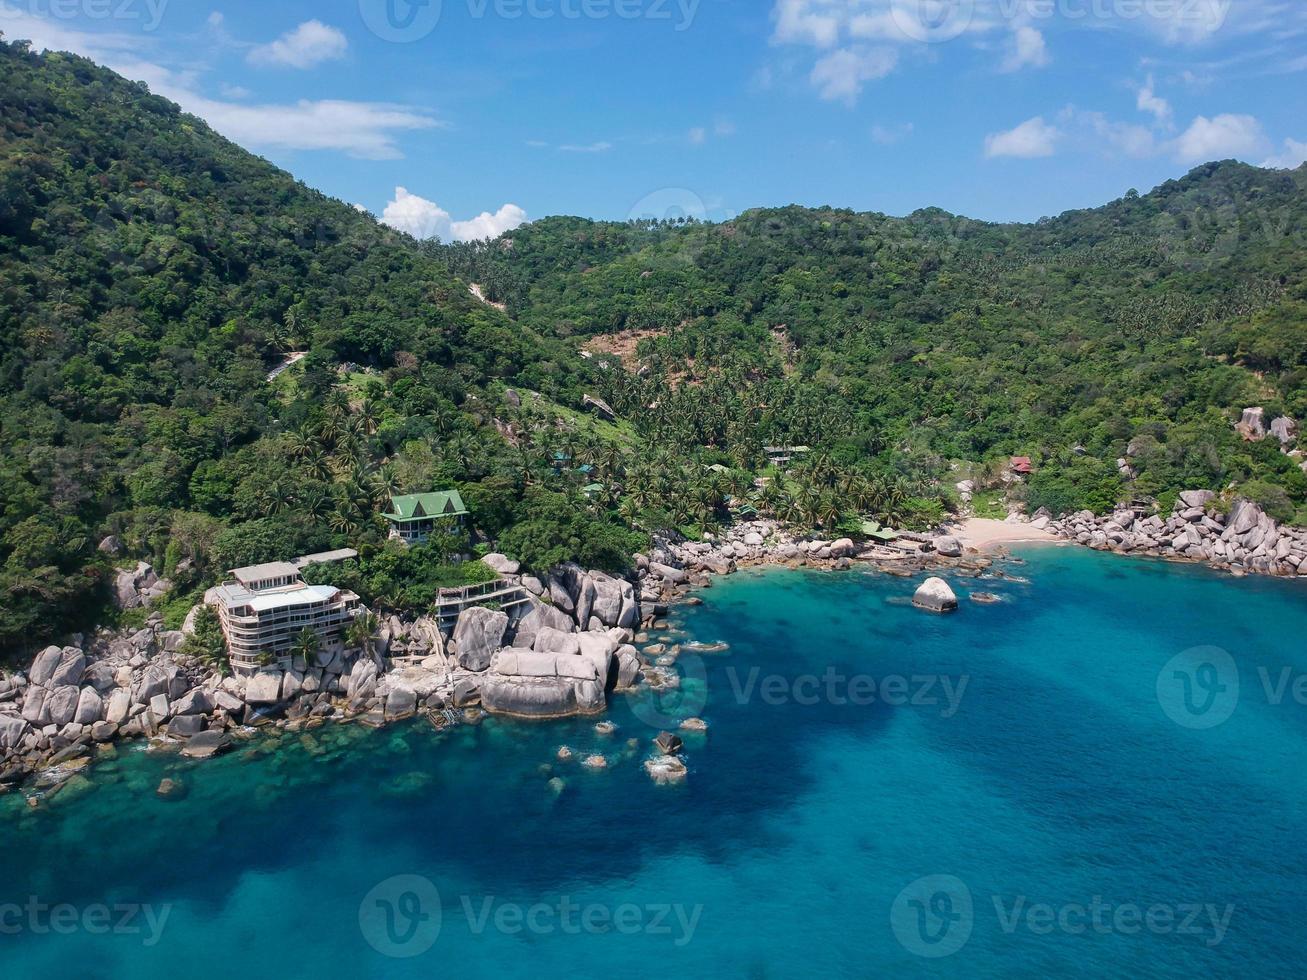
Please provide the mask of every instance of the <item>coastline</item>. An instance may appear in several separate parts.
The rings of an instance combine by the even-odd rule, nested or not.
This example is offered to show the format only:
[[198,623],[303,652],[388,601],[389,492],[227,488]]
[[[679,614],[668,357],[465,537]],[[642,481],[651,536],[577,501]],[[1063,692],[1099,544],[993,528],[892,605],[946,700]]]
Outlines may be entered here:
[[[64,784],[40,790],[53,774],[72,777],[123,742],[143,738],[153,747],[178,748],[187,758],[206,759],[250,739],[264,726],[279,735],[343,722],[376,728],[423,717],[436,729],[479,722],[486,714],[541,721],[605,715],[617,693],[676,688],[680,679],[676,664],[682,645],[666,622],[674,606],[702,604],[697,592],[742,569],[784,568],[841,571],[861,565],[887,576],[902,578],[1012,579],[999,562],[1020,562],[1007,547],[1083,544],[1093,550],[1195,564],[1238,575],[1307,576],[1307,561],[1294,561],[1307,532],[1279,528],[1251,502],[1238,502],[1228,518],[1214,509],[1192,508],[1171,518],[1079,515],[1059,521],[967,518],[938,535],[903,534],[890,541],[829,540],[792,533],[770,519],[741,523],[697,541],[655,537],[648,554],[635,555],[632,574],[621,578],[567,564],[536,578],[502,555],[493,555],[505,578],[532,593],[530,612],[513,619],[496,610],[470,607],[443,641],[429,616],[408,623],[392,617],[382,624],[375,649],[320,663],[300,663],[261,671],[253,677],[223,677],[180,654],[182,633],[164,631],[159,616],[135,634],[72,637],[73,646],[44,649],[28,671],[0,675],[0,792],[36,786],[31,806]],[[1174,527],[1181,529],[1170,541],[1156,531]],[[1213,550],[1225,552],[1226,561],[1209,560]],[[985,593],[972,594],[977,601],[996,601]]]

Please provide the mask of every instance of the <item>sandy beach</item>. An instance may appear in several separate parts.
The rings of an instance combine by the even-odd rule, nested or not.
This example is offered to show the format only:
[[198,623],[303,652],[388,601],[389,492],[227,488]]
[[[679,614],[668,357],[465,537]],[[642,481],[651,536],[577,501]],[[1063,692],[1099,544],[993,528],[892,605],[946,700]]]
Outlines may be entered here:
[[1063,540],[1048,531],[1036,529],[1027,524],[1012,524],[993,519],[971,518],[962,522],[955,534],[965,547],[981,550],[1004,544],[1037,542],[1056,542]]

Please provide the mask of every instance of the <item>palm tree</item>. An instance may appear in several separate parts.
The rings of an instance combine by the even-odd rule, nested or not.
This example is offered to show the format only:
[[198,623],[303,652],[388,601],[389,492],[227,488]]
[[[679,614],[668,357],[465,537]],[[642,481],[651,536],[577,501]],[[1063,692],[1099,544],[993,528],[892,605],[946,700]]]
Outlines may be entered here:
[[307,667],[311,662],[321,648],[321,641],[318,635],[311,628],[306,626],[297,636],[292,647],[293,655],[302,659]]
[[373,638],[378,629],[379,621],[376,615],[370,612],[357,615],[346,629],[345,634],[346,643],[350,648],[359,649],[369,656],[373,653]]

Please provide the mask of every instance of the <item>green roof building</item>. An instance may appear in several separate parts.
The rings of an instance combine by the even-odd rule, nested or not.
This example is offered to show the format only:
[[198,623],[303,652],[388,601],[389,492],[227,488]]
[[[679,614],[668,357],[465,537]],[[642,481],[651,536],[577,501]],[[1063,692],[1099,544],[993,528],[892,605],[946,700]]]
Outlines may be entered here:
[[432,532],[439,529],[448,531],[462,526],[468,513],[460,494],[455,490],[391,497],[391,511],[382,515],[391,525],[390,537],[412,544],[424,543]]

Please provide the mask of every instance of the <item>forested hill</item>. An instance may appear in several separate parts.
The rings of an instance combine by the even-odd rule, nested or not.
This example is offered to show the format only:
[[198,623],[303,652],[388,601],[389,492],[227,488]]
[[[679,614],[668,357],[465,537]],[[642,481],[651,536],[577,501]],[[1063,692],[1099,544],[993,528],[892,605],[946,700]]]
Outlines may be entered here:
[[[751,211],[729,222],[597,223],[574,218],[544,219],[493,244],[447,246],[450,267],[475,276],[523,323],[623,354],[644,378],[615,377],[611,399],[628,412],[656,403],[645,427],[662,442],[691,444],[741,435],[761,419],[764,437],[836,445],[846,459],[862,453],[902,453],[915,460],[997,460],[1009,453],[1047,458],[1112,488],[1118,459],[1128,455],[1140,478],[1128,490],[1154,495],[1186,485],[1220,488],[1248,483],[1284,518],[1301,509],[1307,484],[1294,461],[1269,444],[1244,444],[1232,429],[1239,409],[1255,405],[1302,420],[1307,406],[1307,169],[1272,172],[1228,161],[1206,165],[1143,196],[1134,191],[1101,209],[1072,212],[1031,225],[983,223],[931,209],[904,218],[802,207]],[[803,424],[775,427],[775,406],[804,400]],[[589,337],[625,332],[625,347]],[[1078,462],[1068,457],[1077,445],[1088,452]]]
[[[247,153],[164,99],[83,59],[0,42],[0,655],[111,618],[106,587],[120,566],[147,559],[174,584],[159,606],[173,626],[225,568],[350,545],[363,553],[357,565],[332,571],[374,607],[420,613],[441,585],[478,573],[475,565],[446,565],[447,548],[389,549],[382,513],[390,493],[457,487],[482,535],[538,570],[563,559],[616,570],[659,529],[698,533],[728,521],[745,501],[795,524],[848,534],[869,517],[900,527],[931,528],[956,504],[951,487],[965,475],[995,488],[1009,453],[1036,458],[1025,504],[1066,510],[1200,487],[1250,494],[1279,519],[1307,522],[1307,477],[1274,439],[1245,443],[1232,428],[1241,407],[1307,416],[1306,171],[1270,172],[1228,163],[1211,165],[1149,193],[1031,225],[992,225],[929,210],[904,218],[800,207],[749,212],[727,223],[606,223],[553,217],[480,245],[418,244]],[[784,469],[771,465],[765,446],[811,446]],[[596,392],[615,412],[615,422],[581,410]],[[508,306],[505,313],[468,295],[471,281]],[[297,350],[309,356],[273,381],[268,373]]]
[[[167,540],[196,555],[223,528],[277,509],[281,526],[265,531],[287,549],[326,543],[328,512],[356,520],[373,506],[344,496],[353,481],[322,466],[314,478],[292,471],[273,446],[279,434],[318,420],[342,363],[388,371],[389,396],[373,405],[384,442],[343,458],[366,470],[400,440],[422,435],[424,418],[445,412],[445,429],[475,431],[456,408],[497,378],[555,395],[567,385],[574,352],[557,359],[551,347],[467,295],[467,289],[412,243],[340,201],[330,200],[223,138],[169,102],[89,61],[68,54],[31,55],[23,44],[0,43],[0,645],[58,629],[72,609],[84,609],[111,570],[94,552],[100,535],[115,530],[144,558],[160,554]],[[264,378],[285,351],[311,350],[295,398],[279,398]],[[313,521],[294,519],[296,501],[253,501],[279,481],[328,495]],[[177,539],[176,514],[198,514],[191,532],[204,542]]]

